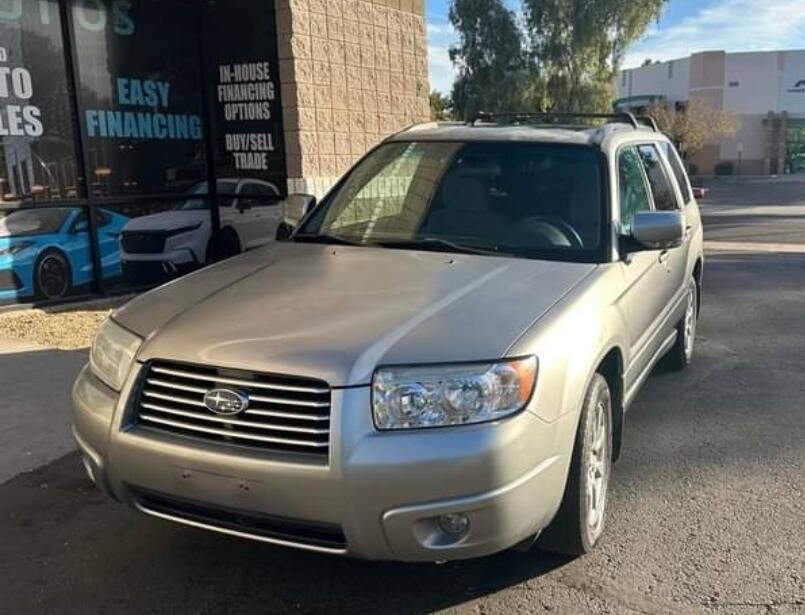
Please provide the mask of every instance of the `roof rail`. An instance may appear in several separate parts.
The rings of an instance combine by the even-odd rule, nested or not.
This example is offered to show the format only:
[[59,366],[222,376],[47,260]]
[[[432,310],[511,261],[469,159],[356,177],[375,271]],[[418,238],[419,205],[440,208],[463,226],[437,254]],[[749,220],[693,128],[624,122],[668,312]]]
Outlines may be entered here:
[[[483,121],[490,122],[502,119],[512,123],[534,122],[534,120],[546,120],[545,124],[560,119],[603,119],[627,123],[636,129],[640,128],[640,121],[630,112],[606,113],[583,113],[561,112],[511,112],[493,113],[482,111],[478,111],[471,116],[467,124],[473,127],[477,121]],[[653,119],[647,118],[655,125]]]

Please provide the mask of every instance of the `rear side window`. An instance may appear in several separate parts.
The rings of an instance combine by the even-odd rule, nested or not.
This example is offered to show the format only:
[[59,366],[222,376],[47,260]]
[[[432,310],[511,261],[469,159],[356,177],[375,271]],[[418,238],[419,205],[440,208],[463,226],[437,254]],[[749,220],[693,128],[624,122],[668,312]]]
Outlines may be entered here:
[[685,205],[690,202],[692,197],[686,173],[677,151],[671,143],[665,143],[664,146],[666,155],[680,190]]
[[627,235],[631,230],[635,214],[641,211],[647,211],[651,209],[650,200],[641,161],[636,149],[632,147],[627,147],[621,150],[618,160],[619,174],[619,182],[621,231]]
[[664,169],[659,151],[654,144],[638,145],[638,150],[649,182],[654,201],[655,209],[660,210],[674,210],[679,208],[678,202],[674,193],[671,182]]

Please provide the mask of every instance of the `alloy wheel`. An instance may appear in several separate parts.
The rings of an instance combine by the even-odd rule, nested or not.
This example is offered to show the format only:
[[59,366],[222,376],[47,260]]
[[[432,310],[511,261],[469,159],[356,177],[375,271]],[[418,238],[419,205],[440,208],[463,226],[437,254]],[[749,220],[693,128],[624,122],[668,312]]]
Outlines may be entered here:
[[688,361],[692,358],[695,338],[697,320],[696,309],[696,293],[695,289],[691,288],[688,297],[686,310],[684,320],[684,327],[683,331],[684,337],[684,347],[685,357]]
[[608,409],[604,400],[599,400],[595,406],[590,429],[590,443],[588,456],[587,505],[587,520],[590,536],[594,541],[599,536],[603,529],[604,515],[606,505],[610,463],[609,458],[607,419]]
[[44,257],[40,263],[37,273],[37,279],[39,288],[46,299],[58,299],[63,297],[69,289],[70,283],[70,279],[68,267],[63,258],[55,254],[51,254]]

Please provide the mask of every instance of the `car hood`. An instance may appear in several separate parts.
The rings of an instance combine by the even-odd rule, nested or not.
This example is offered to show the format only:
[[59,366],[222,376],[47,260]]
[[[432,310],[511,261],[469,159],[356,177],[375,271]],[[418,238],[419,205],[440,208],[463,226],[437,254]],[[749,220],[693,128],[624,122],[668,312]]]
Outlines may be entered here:
[[167,211],[131,219],[127,222],[123,228],[123,232],[142,231],[168,231],[193,226],[206,221],[209,219],[209,210],[170,210]]
[[191,275],[142,296],[115,313],[117,322],[146,338],[138,359],[165,359],[319,378],[335,386],[367,384],[376,365],[486,360],[501,357],[521,333],[593,269],[595,265],[430,252],[283,242],[252,252]]

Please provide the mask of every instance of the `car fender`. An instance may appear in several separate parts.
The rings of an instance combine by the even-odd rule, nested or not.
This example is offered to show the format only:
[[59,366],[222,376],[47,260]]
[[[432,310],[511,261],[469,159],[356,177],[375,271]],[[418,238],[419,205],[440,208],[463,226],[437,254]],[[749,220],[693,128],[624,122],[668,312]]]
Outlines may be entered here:
[[530,410],[545,422],[553,422],[569,414],[579,415],[585,392],[597,368],[613,348],[618,348],[623,362],[628,359],[621,350],[628,347],[623,315],[617,307],[618,289],[622,287],[622,277],[615,266],[602,266],[578,285],[526,331],[507,353],[511,356],[535,354],[539,362],[537,383]]

